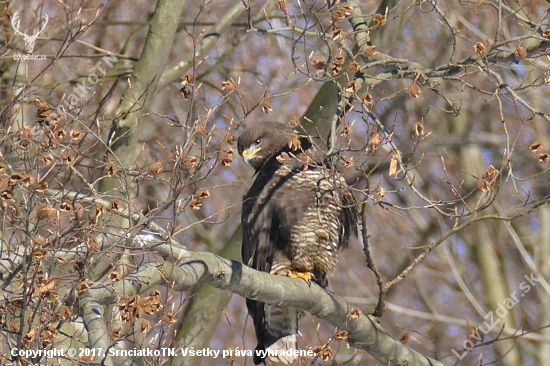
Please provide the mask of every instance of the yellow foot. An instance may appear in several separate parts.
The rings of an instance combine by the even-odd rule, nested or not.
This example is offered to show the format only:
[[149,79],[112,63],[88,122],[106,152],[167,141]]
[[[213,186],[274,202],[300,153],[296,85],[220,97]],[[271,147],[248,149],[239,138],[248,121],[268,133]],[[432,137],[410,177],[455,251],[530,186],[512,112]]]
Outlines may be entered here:
[[309,284],[312,278],[312,276],[311,272],[302,272],[290,270],[288,272],[288,276],[292,278],[299,278],[303,280],[307,283]]

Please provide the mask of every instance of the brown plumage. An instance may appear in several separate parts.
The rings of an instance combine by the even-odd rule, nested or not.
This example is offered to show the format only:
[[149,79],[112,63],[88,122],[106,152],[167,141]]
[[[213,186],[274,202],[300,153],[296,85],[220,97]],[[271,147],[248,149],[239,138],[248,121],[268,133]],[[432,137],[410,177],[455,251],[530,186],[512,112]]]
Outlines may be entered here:
[[[256,172],[244,194],[242,216],[243,238],[242,252],[243,262],[255,269],[283,276],[296,273],[310,273],[312,280],[322,286],[328,285],[326,277],[336,263],[339,249],[346,248],[350,235],[357,236],[357,213],[354,199],[342,175],[323,166],[321,157],[312,150],[310,141],[305,136],[300,136],[287,126],[279,123],[264,122],[254,124],[243,131],[238,140],[238,151]],[[247,299],[247,306],[252,317],[258,342],[254,358],[255,365],[265,361],[262,352],[267,349],[275,351],[287,349],[297,349],[297,331],[299,312],[297,308],[266,304]],[[295,359],[282,357],[277,360],[284,363],[292,363]]]

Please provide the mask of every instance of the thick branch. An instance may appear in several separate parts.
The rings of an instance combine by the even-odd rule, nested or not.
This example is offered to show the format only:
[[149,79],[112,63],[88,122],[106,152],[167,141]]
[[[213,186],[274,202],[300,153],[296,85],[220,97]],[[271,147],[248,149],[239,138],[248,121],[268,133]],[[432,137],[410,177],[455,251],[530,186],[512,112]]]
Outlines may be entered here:
[[[182,11],[185,1],[177,0],[159,0],[154,13],[151,18],[149,30],[143,50],[136,65],[128,88],[124,91],[119,105],[115,113],[116,117],[111,127],[109,142],[113,143],[112,150],[124,167],[131,167],[139,151],[136,147],[139,134],[139,115],[138,111],[149,106],[157,92],[157,85],[168,60]],[[105,179],[100,182],[100,191],[109,191],[118,187],[118,181]]]
[[221,289],[229,290],[244,297],[265,302],[299,307],[324,320],[341,330],[348,332],[348,343],[357,348],[363,349],[385,365],[443,365],[442,363],[416,352],[393,337],[382,328],[375,317],[364,314],[349,304],[341,297],[323,289],[315,284],[308,285],[301,280],[272,275],[254,270],[238,262],[225,259],[208,252],[187,252],[186,256],[176,265],[167,262],[150,264],[133,275],[112,285],[90,290],[91,295],[99,301],[112,302],[117,294],[124,293],[129,289],[143,291],[145,283],[138,286],[136,279],[148,278],[147,287],[167,282],[175,290],[187,291],[197,284],[204,282]]
[[[85,292],[79,296],[79,306],[83,321],[87,331],[89,342],[89,347],[94,348],[100,348],[104,350],[108,349],[110,345],[110,338],[106,326],[103,308],[89,293]],[[105,365],[109,366],[113,365],[112,358],[106,358]]]

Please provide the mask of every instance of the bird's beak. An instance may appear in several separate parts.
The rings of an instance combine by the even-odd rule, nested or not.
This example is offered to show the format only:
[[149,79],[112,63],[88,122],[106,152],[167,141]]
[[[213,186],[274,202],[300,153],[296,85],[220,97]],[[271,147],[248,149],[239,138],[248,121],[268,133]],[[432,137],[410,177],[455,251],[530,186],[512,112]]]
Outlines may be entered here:
[[261,150],[261,147],[259,147],[253,150],[247,149],[243,150],[242,155],[244,160],[248,165],[250,161],[250,160],[254,158],[257,153]]

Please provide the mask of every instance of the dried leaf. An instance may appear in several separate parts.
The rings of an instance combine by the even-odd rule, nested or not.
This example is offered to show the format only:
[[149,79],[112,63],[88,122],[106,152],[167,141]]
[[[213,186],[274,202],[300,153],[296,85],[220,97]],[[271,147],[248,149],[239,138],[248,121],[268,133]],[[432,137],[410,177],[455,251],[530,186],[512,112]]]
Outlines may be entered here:
[[193,78],[191,74],[186,74],[181,77],[181,85],[185,86],[186,85],[191,84],[193,80]]
[[74,267],[76,271],[81,272],[83,271],[85,267],[84,263],[80,260],[76,260],[73,264]]
[[371,151],[373,151],[381,144],[382,140],[382,139],[378,131],[376,130],[372,135],[369,141],[369,146]]
[[52,164],[54,160],[54,158],[52,154],[46,153],[47,154],[42,154],[40,158],[40,161],[43,166],[46,167]]
[[347,94],[348,93],[353,94],[357,91],[358,87],[358,84],[354,81],[350,81],[346,86],[345,90]]
[[35,187],[35,191],[38,193],[45,193],[45,192],[48,188],[48,183],[46,182],[41,182]]
[[49,202],[47,202],[40,205],[37,210],[36,216],[38,220],[41,220],[46,219],[52,216],[55,212],[55,210]]
[[108,163],[110,164],[107,164],[104,171],[107,176],[111,177],[115,176],[118,172],[118,170],[117,166],[113,163]]
[[176,323],[177,319],[174,315],[170,314],[167,314],[162,317],[162,321],[167,324],[172,324]]
[[54,340],[56,335],[58,334],[58,330],[54,327],[52,326],[48,326],[40,332],[40,336],[39,337],[41,342],[43,346],[45,345],[52,344]]
[[233,160],[234,151],[233,148],[229,147],[227,147],[222,151],[221,160],[221,164],[226,167],[229,167],[231,164]]
[[210,197],[210,193],[208,189],[202,188],[196,191],[195,195],[198,199],[202,200]]
[[491,186],[485,179],[479,179],[478,182],[478,188],[483,192],[487,192],[490,190]]
[[12,192],[8,190],[5,190],[0,193],[0,199],[2,199],[4,201],[11,201],[13,200],[13,196]]
[[47,251],[45,249],[41,248],[39,249],[37,249],[32,252],[32,258],[35,260],[43,260],[46,256]]
[[90,287],[86,280],[82,280],[77,286],[76,289],[78,293],[82,293],[87,292],[90,288]]
[[353,71],[351,72],[356,72],[360,70],[360,64],[358,62],[352,61],[348,66],[348,70]]
[[200,210],[201,206],[202,208],[202,204],[201,200],[195,198],[190,201],[190,207],[194,210]]
[[362,101],[368,108],[372,108],[374,104],[373,101],[372,95],[367,90],[362,96]]
[[343,30],[340,28],[335,28],[331,33],[331,38],[335,41],[339,40],[340,39],[344,38],[345,34]]
[[109,276],[108,276],[112,283],[113,282],[117,282],[121,280],[122,278],[122,274],[120,272],[116,271],[113,271],[109,273]]
[[140,321],[139,326],[139,331],[144,332],[142,333],[147,334],[152,328],[152,327],[149,321],[145,319],[144,319]]
[[232,78],[231,80],[223,81],[222,82],[222,91],[232,91],[236,89],[237,85]]
[[376,46],[368,46],[363,53],[364,56],[368,58],[376,54],[377,53],[376,48]]
[[158,174],[162,173],[163,169],[163,165],[162,162],[158,161],[154,163],[149,167],[149,173],[153,175],[153,176],[157,176]]
[[492,180],[498,176],[499,175],[499,171],[493,166],[491,164],[484,173],[482,177],[483,178],[487,178],[491,180]]
[[98,241],[96,237],[96,236],[91,233],[87,233],[85,236],[86,244],[88,248],[89,251],[93,253],[98,253],[100,250]]
[[23,337],[22,342],[27,345],[28,345],[33,342],[35,335],[36,332],[35,329],[30,329],[30,331]]
[[374,24],[378,27],[382,27],[386,25],[386,23],[387,19],[385,15],[380,14],[376,14],[373,19]]
[[482,56],[485,56],[487,51],[486,47],[483,43],[479,42],[477,42],[473,47],[474,52]]
[[184,86],[178,91],[180,91],[180,95],[184,100],[188,100],[190,97],[192,93],[192,91],[190,87],[188,86]]
[[342,159],[342,164],[345,168],[349,168],[354,166],[354,161],[353,157],[349,157],[343,156]]
[[277,9],[285,13],[286,13],[287,9],[286,3],[285,0],[277,0],[275,4]]
[[71,211],[73,206],[70,202],[67,202],[65,201],[61,203],[59,207],[60,211],[67,212]]
[[67,132],[63,129],[60,129],[56,131],[54,135],[56,139],[60,140],[66,137],[67,136]]
[[83,353],[83,354],[79,356],[79,361],[81,361],[83,363],[89,363],[93,361],[94,359],[94,354],[92,353],[90,353],[87,355]]
[[291,150],[296,151],[300,150],[302,148],[300,140],[298,136],[296,136],[292,138],[288,145]]
[[208,132],[208,130],[206,128],[206,121],[199,118],[197,118],[197,119],[194,123],[194,132],[199,136],[203,136],[207,134]]
[[276,159],[279,163],[284,164],[286,164],[290,162],[291,158],[289,154],[285,152],[282,152],[281,154],[276,157]]
[[196,168],[198,165],[198,161],[199,159],[195,156],[187,156],[183,158],[182,163],[183,168],[189,170]]
[[527,55],[525,48],[521,46],[518,46],[514,51],[514,53],[517,58],[524,59]]
[[341,22],[345,20],[346,18],[344,13],[338,10],[339,11],[332,12],[331,15],[331,20],[334,22]]
[[312,60],[310,62],[314,68],[319,69],[324,69],[326,66],[326,62],[323,60],[319,58],[318,59]]
[[340,65],[344,64],[345,60],[345,58],[341,55],[339,55],[335,57],[333,61],[333,64]]
[[339,11],[343,13],[347,16],[351,16],[352,10],[353,12],[353,7],[347,3],[340,5],[339,10]]
[[73,313],[72,309],[65,305],[61,305],[59,313],[60,313],[60,318],[63,320],[68,320],[72,317]]
[[120,339],[124,336],[124,335],[121,329],[119,328],[114,328],[116,329],[112,329],[111,333],[111,337],[113,340]]
[[225,167],[231,166],[231,164],[233,161],[233,159],[222,159],[221,164]]
[[341,332],[337,332],[334,336],[335,339],[339,341],[343,341],[347,340],[348,334],[348,332],[346,331],[339,331]]
[[329,361],[332,355],[332,351],[330,347],[331,346],[326,345],[322,347],[315,347],[313,350],[314,354],[318,357],[322,359],[324,361]]
[[345,59],[343,56],[339,55],[340,56],[336,56],[332,62],[330,68],[331,71],[335,74],[339,73],[342,69],[342,65],[344,64],[345,60]]
[[543,144],[539,142],[535,142],[529,146],[529,151],[530,149],[533,153],[537,153],[541,151],[543,147]]
[[411,84],[408,89],[408,92],[410,96],[414,98],[418,98],[422,92],[422,89],[416,84]]

